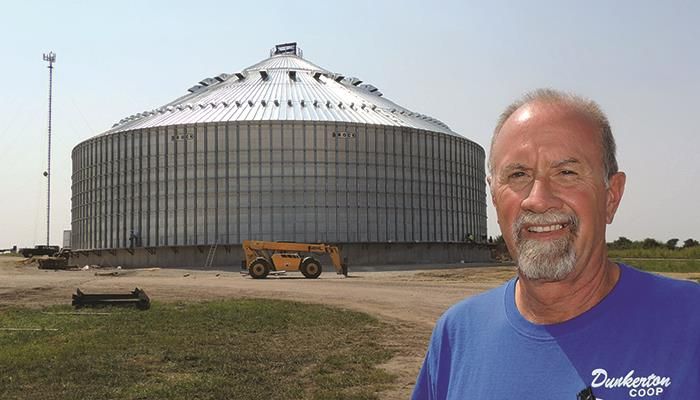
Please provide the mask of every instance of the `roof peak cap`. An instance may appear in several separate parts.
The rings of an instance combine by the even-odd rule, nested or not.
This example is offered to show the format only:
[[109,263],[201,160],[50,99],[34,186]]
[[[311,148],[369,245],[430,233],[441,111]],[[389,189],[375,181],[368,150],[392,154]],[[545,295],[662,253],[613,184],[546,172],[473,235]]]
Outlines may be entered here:
[[275,45],[270,51],[270,57],[278,55],[293,55],[298,57],[303,58],[303,53],[302,49],[298,47],[296,42],[289,42]]

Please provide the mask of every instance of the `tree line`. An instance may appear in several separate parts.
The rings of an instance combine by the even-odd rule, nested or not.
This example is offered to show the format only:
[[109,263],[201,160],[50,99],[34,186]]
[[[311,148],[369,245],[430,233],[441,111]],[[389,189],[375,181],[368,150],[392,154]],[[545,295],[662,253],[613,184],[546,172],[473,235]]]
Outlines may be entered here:
[[648,238],[638,241],[634,241],[622,236],[612,242],[608,242],[607,245],[609,249],[621,250],[630,249],[651,249],[664,248],[672,250],[690,248],[700,246],[700,243],[696,240],[692,238],[688,238],[682,242],[682,246],[679,246],[680,238],[671,238],[665,242],[659,241],[653,238]]

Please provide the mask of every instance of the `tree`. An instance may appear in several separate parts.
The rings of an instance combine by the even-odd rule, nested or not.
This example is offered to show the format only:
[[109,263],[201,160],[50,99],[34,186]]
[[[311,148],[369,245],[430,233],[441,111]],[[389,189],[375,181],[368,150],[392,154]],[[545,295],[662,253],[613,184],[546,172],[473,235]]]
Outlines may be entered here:
[[618,239],[612,242],[610,247],[612,248],[619,249],[624,249],[631,248],[633,243],[631,240],[625,237],[619,237]]
[[671,238],[673,239],[669,239],[666,243],[666,247],[673,250],[674,249],[676,249],[677,245],[677,244],[679,241],[679,239],[677,238]]
[[687,239],[684,242],[683,248],[687,248],[694,247],[700,245],[700,244],[698,241],[691,238]]
[[646,238],[642,243],[642,247],[646,249],[659,247],[662,245],[658,241],[652,238]]

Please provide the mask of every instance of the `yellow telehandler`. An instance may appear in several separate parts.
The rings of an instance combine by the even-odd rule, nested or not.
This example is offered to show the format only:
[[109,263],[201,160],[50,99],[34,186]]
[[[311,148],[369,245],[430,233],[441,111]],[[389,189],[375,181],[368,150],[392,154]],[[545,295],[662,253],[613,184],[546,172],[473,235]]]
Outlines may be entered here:
[[244,263],[244,267],[252,278],[259,279],[267,277],[270,271],[300,271],[307,278],[314,279],[319,277],[322,271],[321,262],[310,256],[304,256],[298,253],[329,254],[337,274],[348,275],[347,265],[343,262],[337,246],[322,244],[245,240],[242,245],[246,259]]

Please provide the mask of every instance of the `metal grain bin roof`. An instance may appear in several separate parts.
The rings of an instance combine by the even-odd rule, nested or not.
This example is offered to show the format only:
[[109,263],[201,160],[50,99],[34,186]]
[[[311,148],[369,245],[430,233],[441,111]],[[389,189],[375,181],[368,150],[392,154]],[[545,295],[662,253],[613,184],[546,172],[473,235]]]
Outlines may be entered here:
[[446,124],[428,116],[408,110],[385,98],[377,88],[358,79],[331,72],[302,58],[302,53],[295,42],[274,46],[270,53],[270,57],[241,71],[204,79],[189,89],[187,94],[161,107],[124,118],[104,134],[144,128],[174,125],[237,121],[327,121],[409,127],[455,135]]

